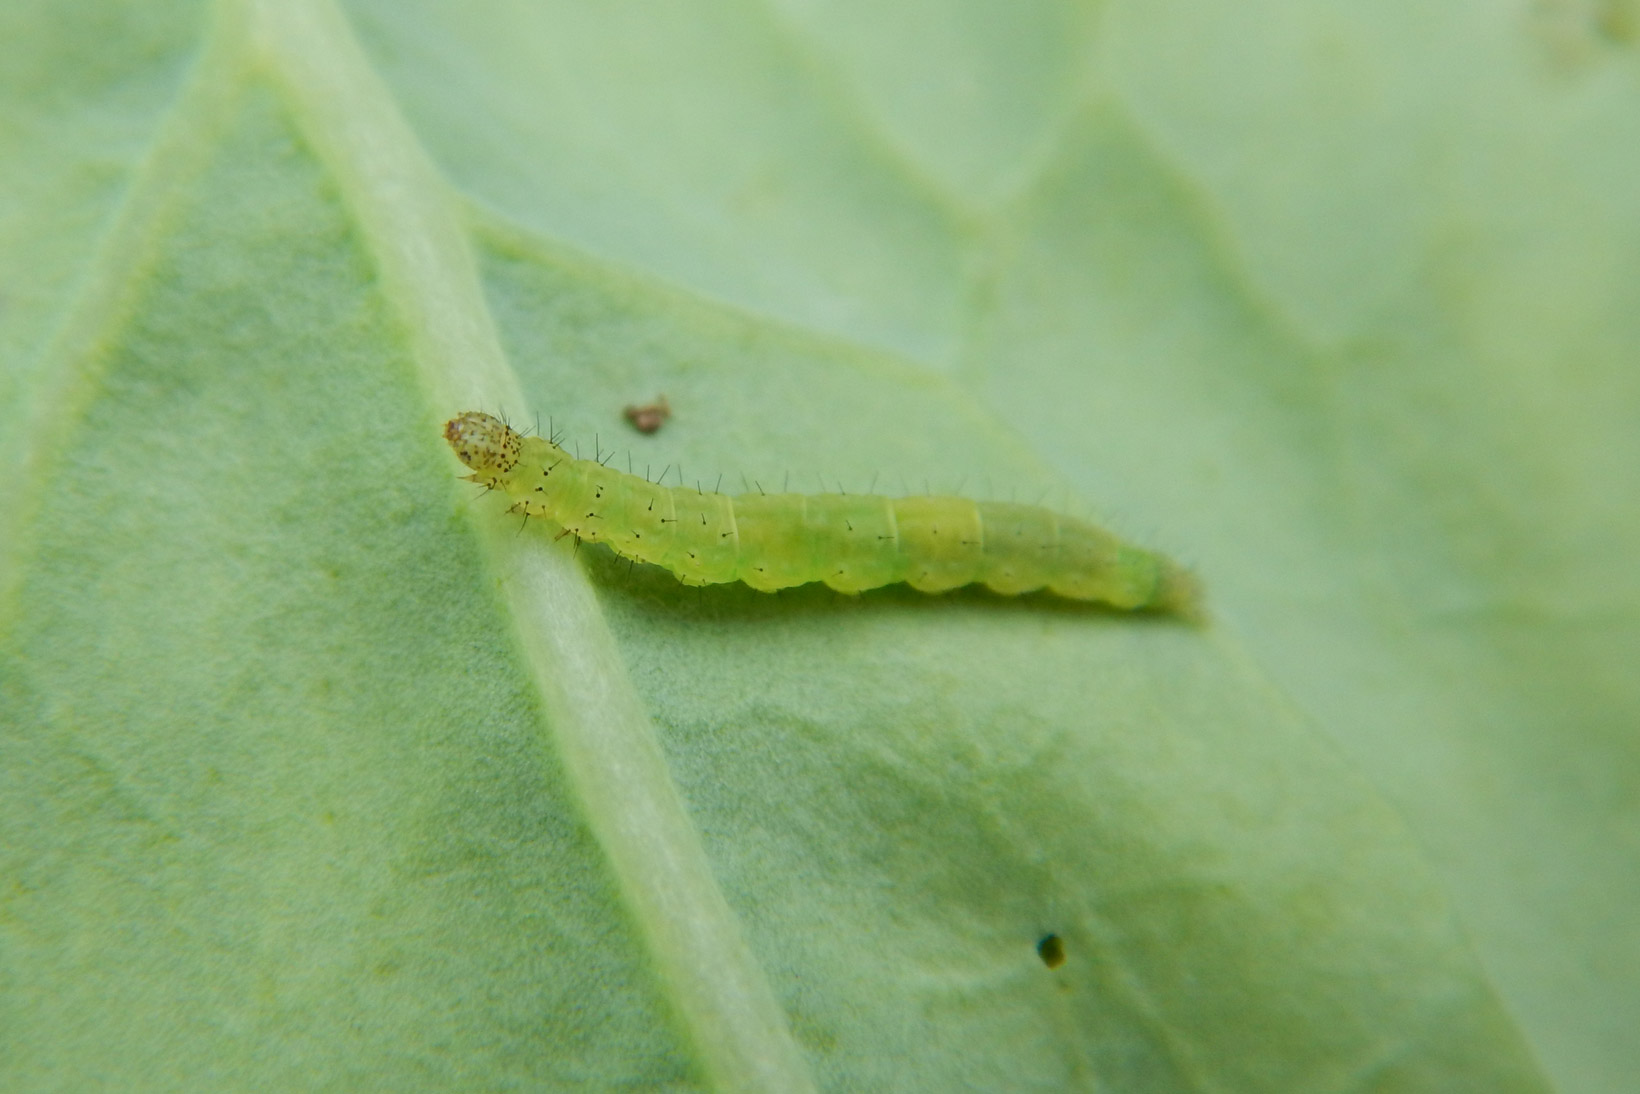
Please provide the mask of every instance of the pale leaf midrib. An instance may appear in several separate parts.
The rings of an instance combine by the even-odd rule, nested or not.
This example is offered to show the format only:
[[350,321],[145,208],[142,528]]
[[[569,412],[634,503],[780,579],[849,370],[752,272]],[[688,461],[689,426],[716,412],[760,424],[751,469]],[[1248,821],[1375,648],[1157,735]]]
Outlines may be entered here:
[[[586,578],[568,554],[536,537],[515,537],[484,510],[473,510],[494,571],[567,771],[711,1081],[722,1090],[799,1092],[814,1089],[787,1023],[722,894],[660,752],[658,742]],[[517,379],[503,353],[487,307],[459,201],[421,146],[329,0],[242,0],[223,22],[247,36],[250,52],[284,98],[299,129],[321,157],[348,205],[402,322],[430,405],[429,430],[446,414],[477,406],[526,407]]]

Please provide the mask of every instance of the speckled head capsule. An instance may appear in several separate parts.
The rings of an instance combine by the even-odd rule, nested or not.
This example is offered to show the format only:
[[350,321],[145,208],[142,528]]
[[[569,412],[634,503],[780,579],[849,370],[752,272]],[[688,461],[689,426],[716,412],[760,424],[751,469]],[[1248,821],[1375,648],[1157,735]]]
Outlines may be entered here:
[[506,474],[519,462],[522,444],[522,437],[498,418],[481,412],[463,412],[446,423],[444,437],[461,461],[475,472]]

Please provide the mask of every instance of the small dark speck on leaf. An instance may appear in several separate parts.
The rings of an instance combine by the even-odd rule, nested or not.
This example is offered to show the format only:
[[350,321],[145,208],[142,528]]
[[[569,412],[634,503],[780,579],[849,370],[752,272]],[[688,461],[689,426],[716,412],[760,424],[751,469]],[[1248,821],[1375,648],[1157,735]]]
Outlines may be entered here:
[[671,409],[665,395],[660,395],[653,403],[641,406],[629,405],[625,407],[623,413],[636,430],[645,434],[657,432],[671,415]]
[[1066,956],[1063,942],[1057,934],[1048,934],[1039,941],[1036,948],[1039,955],[1045,966],[1051,969],[1057,968],[1064,963]]

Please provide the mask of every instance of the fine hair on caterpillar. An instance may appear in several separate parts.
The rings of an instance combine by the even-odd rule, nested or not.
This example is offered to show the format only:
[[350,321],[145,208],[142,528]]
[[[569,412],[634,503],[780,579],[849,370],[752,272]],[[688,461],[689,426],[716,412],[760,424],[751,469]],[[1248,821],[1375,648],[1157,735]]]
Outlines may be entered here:
[[510,512],[545,518],[579,540],[606,544],[620,557],[664,567],[685,584],[697,586],[738,581],[765,592],[819,581],[846,595],[901,582],[935,594],[978,582],[1004,596],[1043,591],[1068,599],[1194,617],[1200,614],[1200,592],[1192,574],[1162,555],[1133,546],[1090,523],[1039,506],[942,496],[752,493],[731,496],[687,486],[670,487],[573,455],[547,437],[525,436],[492,415],[470,410],[446,422],[444,438],[471,473],[465,479],[512,497]]

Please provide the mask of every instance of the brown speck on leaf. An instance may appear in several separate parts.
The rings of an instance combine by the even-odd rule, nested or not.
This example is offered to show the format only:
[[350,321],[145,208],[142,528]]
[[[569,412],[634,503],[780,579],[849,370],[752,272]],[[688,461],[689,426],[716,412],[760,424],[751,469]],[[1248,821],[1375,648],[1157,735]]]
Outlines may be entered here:
[[644,405],[627,405],[623,412],[628,421],[641,433],[650,434],[658,431],[671,415],[669,403],[664,395],[658,395],[654,402]]

